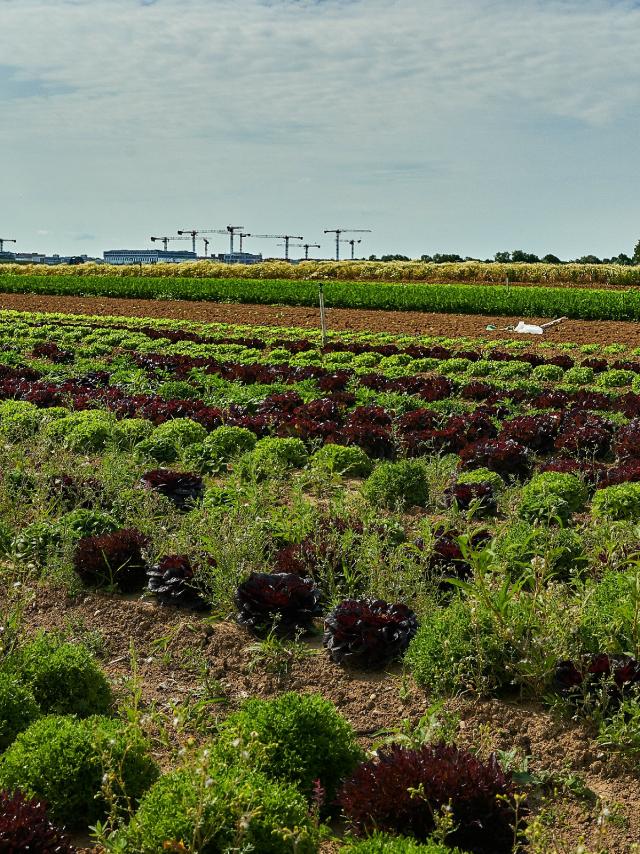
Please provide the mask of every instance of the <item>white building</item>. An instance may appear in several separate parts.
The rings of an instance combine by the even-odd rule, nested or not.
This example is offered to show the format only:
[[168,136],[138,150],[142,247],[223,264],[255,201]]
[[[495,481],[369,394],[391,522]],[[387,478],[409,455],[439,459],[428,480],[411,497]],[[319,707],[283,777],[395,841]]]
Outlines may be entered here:
[[165,251],[156,249],[140,250],[121,250],[108,250],[103,253],[105,263],[117,265],[144,264],[169,263],[178,263],[197,260],[197,254],[190,251]]

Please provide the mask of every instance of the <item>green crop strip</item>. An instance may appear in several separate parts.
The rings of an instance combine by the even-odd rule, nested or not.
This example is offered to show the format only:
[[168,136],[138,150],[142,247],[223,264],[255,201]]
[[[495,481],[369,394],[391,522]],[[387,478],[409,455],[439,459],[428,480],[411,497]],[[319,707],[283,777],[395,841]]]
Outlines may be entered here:
[[[503,287],[476,285],[462,285],[396,284],[348,282],[329,282],[324,285],[326,302],[330,307],[345,308],[537,317],[565,316],[576,319],[640,321],[640,295],[634,292],[534,287]],[[316,306],[318,298],[318,284],[310,281],[229,279],[201,279],[101,276],[86,275],[81,277],[61,274],[53,276],[21,275],[0,276],[0,291],[7,293],[29,293],[58,295],[161,299],[176,299],[261,304],[265,305]]]

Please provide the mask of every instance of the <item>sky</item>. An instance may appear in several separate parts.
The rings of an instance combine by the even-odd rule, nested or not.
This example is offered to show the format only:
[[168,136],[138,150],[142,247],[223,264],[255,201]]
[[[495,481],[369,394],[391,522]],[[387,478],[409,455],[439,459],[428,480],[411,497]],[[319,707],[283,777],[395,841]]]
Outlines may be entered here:
[[[483,258],[502,250],[520,249],[564,258],[631,253],[640,236],[640,3],[629,0],[0,0],[0,237],[17,238],[16,250],[99,255],[106,249],[151,247],[150,235],[175,235],[178,229],[218,229],[234,223],[255,234],[293,234],[323,246],[314,254],[330,258],[335,248],[326,228],[371,228],[358,247],[359,255],[402,253],[412,257],[448,251]],[[246,239],[245,249],[271,255],[283,253],[276,240]],[[221,235],[212,235],[211,251],[224,252],[229,242]],[[175,242],[173,249],[190,249],[190,243]]]

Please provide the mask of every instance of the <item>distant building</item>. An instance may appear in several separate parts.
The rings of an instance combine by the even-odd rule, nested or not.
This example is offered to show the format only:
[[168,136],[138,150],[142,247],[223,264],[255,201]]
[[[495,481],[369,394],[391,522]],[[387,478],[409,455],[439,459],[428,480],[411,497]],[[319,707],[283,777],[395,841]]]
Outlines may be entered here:
[[165,251],[156,249],[142,250],[121,250],[108,250],[103,253],[104,262],[116,265],[145,264],[170,263],[178,263],[197,260],[197,254],[190,251]]
[[41,264],[45,263],[46,255],[43,253],[31,252],[33,253],[15,253],[15,261],[18,263],[28,263]]
[[262,254],[256,254],[236,252],[232,254],[229,253],[212,256],[212,260],[217,260],[224,263],[234,264],[252,264],[262,262],[263,258]]
[[0,254],[0,263],[10,263],[15,262],[15,254],[10,252],[2,251]]

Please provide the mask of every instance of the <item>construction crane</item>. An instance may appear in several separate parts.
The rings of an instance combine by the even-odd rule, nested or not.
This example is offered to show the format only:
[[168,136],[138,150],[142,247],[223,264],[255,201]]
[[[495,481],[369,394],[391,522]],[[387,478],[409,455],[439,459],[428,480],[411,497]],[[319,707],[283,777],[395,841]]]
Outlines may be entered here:
[[336,233],[336,261],[340,260],[340,241],[341,243],[340,235],[344,233],[371,233],[371,229],[345,229],[340,228],[336,229],[325,229],[324,232],[325,234],[330,233]]
[[355,245],[361,243],[363,239],[343,239],[339,242],[349,244],[351,247],[351,260],[355,260]]
[[204,257],[208,257],[208,249],[210,241],[206,238],[203,238],[204,248]]
[[[320,248],[320,244],[313,244],[303,243],[305,244],[297,243],[289,243],[289,248],[302,248],[305,250],[305,254],[304,259],[309,261],[309,248]],[[278,246],[283,246],[286,244],[278,244]],[[349,242],[348,240],[343,242]]]
[[[230,254],[233,255],[234,253],[234,238],[236,233],[241,233],[245,226],[235,226],[229,225],[225,229],[221,229],[211,230],[210,234],[211,233],[221,234],[225,234],[229,235],[230,239]],[[245,237],[250,235],[244,234]],[[242,235],[241,238],[242,241]]]
[[256,238],[261,239],[280,239],[284,240],[285,255],[285,260],[289,260],[289,248],[291,240],[298,240],[302,241],[304,239],[303,236],[295,236],[286,234],[288,235],[252,235]]
[[209,229],[206,230],[202,229],[189,229],[185,230],[178,230],[178,235],[189,235],[192,240],[192,247],[194,254],[196,251],[196,237],[201,234],[216,233],[221,233],[217,231]]
[[243,251],[243,239],[247,237],[253,236],[249,233],[240,233],[239,236],[239,252],[242,253]]
[[161,241],[163,243],[164,251],[168,251],[168,242],[171,241],[183,240],[187,240],[189,238],[183,237],[164,236],[162,237],[153,236],[149,239],[153,242]]
[[18,242],[14,239],[2,238],[0,238],[0,252],[4,252],[4,243],[14,243]]

